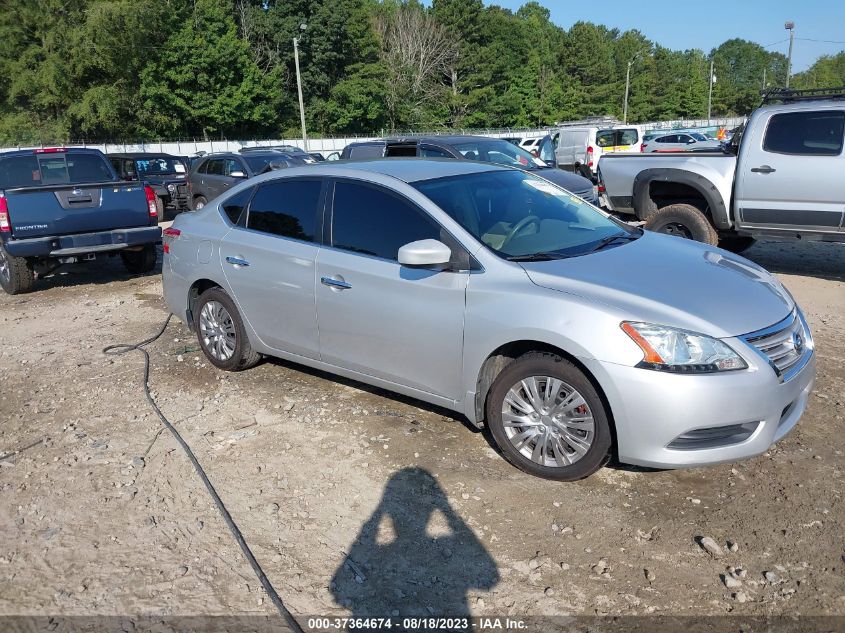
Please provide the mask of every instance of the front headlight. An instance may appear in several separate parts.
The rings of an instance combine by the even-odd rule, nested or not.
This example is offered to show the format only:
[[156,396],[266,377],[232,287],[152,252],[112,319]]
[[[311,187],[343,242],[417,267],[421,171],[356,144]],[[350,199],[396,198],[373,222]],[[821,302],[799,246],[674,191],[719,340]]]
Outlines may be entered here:
[[639,322],[622,322],[621,329],[643,350],[644,358],[636,367],[679,373],[709,373],[742,369],[747,367],[745,361],[732,349],[720,340],[707,336],[669,327]]
[[176,190],[176,185],[172,183],[167,185],[167,189],[170,193],[174,193]]

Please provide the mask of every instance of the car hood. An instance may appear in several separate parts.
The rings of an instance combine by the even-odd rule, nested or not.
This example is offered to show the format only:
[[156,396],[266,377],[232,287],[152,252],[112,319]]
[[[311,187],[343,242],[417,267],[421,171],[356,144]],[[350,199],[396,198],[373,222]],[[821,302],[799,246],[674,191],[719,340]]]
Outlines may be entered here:
[[593,197],[593,183],[588,179],[573,173],[557,168],[545,168],[529,171],[531,173],[541,177],[565,189],[570,192],[583,197],[586,193],[589,197]]
[[639,239],[590,254],[566,259],[522,264],[532,282],[539,286],[580,296],[615,308],[623,319],[667,325],[721,338],[741,335],[767,327],[785,318],[794,308],[794,301],[777,279],[761,267],[742,257],[708,245],[676,237],[646,232]]

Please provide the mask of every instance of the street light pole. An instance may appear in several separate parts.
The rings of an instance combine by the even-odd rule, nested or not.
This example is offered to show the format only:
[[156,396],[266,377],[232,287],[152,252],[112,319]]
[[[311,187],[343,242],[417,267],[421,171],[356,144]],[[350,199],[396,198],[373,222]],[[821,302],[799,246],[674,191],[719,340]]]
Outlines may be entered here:
[[637,53],[627,64],[626,79],[624,100],[623,113],[623,123],[627,125],[628,107],[628,102],[630,83],[630,78],[631,68],[635,61],[639,57],[640,53]]
[[791,75],[792,59],[794,36],[794,29],[795,25],[793,21],[787,21],[784,26],[789,32],[789,45],[787,61],[787,70],[785,87],[789,89]]
[[712,103],[712,96],[714,80],[714,60],[715,59],[711,58],[709,78],[708,110],[707,119],[708,117],[708,127],[711,121]]
[[[304,148],[307,153],[308,150],[308,141],[306,129],[302,85],[300,70],[298,50],[298,42],[301,35],[293,38],[294,54],[295,67],[297,83],[300,117]],[[300,28],[303,32],[308,26],[304,23],[300,25]]]

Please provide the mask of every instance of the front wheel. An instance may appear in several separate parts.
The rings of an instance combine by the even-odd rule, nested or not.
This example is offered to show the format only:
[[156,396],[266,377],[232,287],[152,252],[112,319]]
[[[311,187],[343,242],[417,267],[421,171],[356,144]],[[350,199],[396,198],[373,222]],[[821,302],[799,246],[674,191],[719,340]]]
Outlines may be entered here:
[[31,291],[35,282],[35,273],[31,261],[25,258],[13,256],[7,253],[2,244],[0,244],[0,285],[6,293],[13,295],[25,293]]
[[151,271],[156,267],[157,255],[155,245],[151,244],[144,246],[141,250],[133,251],[122,251],[120,254],[125,267],[131,274],[143,274]]
[[205,291],[198,299],[195,314],[195,327],[201,348],[212,364],[221,369],[228,371],[240,371],[254,366],[260,361],[261,355],[252,348],[245,331],[243,322],[234,303],[224,290],[218,287],[214,287]]
[[199,210],[203,208],[207,203],[207,199],[203,196],[197,196],[194,200],[194,210]]
[[719,241],[717,232],[704,213],[694,206],[689,204],[673,204],[659,209],[651,214],[646,220],[645,228],[649,230],[706,243],[716,247]]
[[487,402],[487,421],[494,439],[506,458],[521,470],[539,477],[561,481],[573,481],[589,476],[602,467],[609,459],[612,440],[607,411],[593,384],[579,368],[556,354],[532,351],[520,357],[505,368],[494,381]]

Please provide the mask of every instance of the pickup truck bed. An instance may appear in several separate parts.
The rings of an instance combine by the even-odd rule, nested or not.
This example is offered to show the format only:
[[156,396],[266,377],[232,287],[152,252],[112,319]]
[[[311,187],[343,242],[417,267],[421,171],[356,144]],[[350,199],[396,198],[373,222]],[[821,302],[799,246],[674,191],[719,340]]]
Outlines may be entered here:
[[60,265],[84,259],[94,259],[98,254],[119,252],[130,272],[145,272],[155,266],[155,245],[161,238],[154,193],[143,183],[128,183],[120,181],[101,152],[87,149],[29,150],[0,154],[0,284],[7,293],[16,294],[31,289],[36,277],[51,271]]

